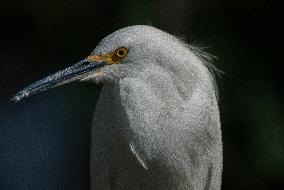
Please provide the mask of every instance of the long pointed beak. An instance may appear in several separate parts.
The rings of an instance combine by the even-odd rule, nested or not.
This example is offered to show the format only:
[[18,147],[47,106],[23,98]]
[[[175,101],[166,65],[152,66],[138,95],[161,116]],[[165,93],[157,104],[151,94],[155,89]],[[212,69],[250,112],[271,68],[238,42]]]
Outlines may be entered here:
[[23,89],[16,94],[11,100],[16,101],[14,102],[21,100],[21,99],[29,96],[30,95],[38,93],[48,89],[56,87],[70,82],[79,80],[85,77],[89,73],[96,70],[106,64],[102,61],[91,61],[87,59],[84,59],[78,63],[71,66],[55,73],[32,84]]

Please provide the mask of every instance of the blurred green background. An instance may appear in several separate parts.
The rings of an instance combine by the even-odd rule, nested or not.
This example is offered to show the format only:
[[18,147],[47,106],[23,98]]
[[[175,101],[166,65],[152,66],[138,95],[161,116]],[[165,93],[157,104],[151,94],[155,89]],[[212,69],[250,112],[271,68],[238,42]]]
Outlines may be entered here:
[[122,27],[137,24],[152,25],[184,39],[189,43],[193,43],[203,47],[209,47],[205,50],[216,56],[215,65],[226,73],[217,78],[220,94],[220,106],[224,146],[224,154],[223,189],[284,189],[284,106],[282,77],[283,71],[283,50],[282,45],[284,9],[283,2],[263,0],[164,0],[149,1],[119,0],[115,1],[107,0],[33,0],[27,1],[17,0],[1,1],[0,7],[0,189],[89,189],[88,163],[90,140],[89,138],[91,119],[100,87],[92,84],[72,84],[48,91],[16,104],[9,103],[9,98],[19,90],[30,83],[78,61],[87,56],[103,37]]

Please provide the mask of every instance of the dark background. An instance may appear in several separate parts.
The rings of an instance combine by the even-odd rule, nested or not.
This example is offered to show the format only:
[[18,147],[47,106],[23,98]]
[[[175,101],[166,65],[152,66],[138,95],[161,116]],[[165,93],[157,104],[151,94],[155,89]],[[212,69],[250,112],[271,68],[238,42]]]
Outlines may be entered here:
[[270,0],[167,0],[147,1],[119,0],[115,1],[105,0],[28,0],[0,0],[0,190],[56,190],[89,189],[89,171],[90,125],[100,87],[94,84],[74,83],[39,94],[16,104],[9,102],[9,98],[23,87],[51,73],[77,62],[88,55],[103,37],[122,27],[137,24],[149,24],[184,38],[189,43],[194,43],[208,47],[207,51],[217,56],[215,64],[226,73],[217,79],[220,93],[220,106],[224,146],[224,156],[223,189],[284,189],[284,131],[283,66],[282,30],[284,11],[283,3]]

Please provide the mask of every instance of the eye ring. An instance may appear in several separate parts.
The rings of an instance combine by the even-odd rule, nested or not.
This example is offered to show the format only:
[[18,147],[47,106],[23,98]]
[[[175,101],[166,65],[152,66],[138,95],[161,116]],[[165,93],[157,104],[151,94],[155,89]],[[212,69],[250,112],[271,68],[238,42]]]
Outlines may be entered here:
[[128,53],[128,49],[125,47],[120,47],[115,50],[116,54],[117,57],[122,58],[126,57]]

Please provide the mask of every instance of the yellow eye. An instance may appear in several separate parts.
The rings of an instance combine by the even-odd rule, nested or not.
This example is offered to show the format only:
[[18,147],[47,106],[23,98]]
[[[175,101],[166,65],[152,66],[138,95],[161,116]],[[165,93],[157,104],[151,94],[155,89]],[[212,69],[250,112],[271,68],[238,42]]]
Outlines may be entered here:
[[123,58],[127,56],[128,52],[128,49],[124,47],[119,47],[121,48],[118,48],[115,50],[116,54],[119,58]]

